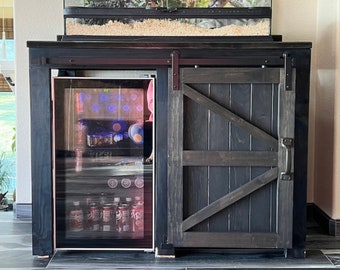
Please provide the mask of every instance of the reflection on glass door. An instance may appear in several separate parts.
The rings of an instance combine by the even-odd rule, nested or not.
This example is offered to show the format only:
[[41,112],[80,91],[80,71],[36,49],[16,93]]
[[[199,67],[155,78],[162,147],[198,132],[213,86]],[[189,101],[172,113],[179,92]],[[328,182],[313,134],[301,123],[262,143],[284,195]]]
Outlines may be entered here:
[[152,182],[152,161],[145,162],[152,152],[153,89],[155,80],[151,78],[135,79],[117,79],[76,77],[54,77],[53,83],[54,118],[55,206],[55,244],[57,249],[153,249]]

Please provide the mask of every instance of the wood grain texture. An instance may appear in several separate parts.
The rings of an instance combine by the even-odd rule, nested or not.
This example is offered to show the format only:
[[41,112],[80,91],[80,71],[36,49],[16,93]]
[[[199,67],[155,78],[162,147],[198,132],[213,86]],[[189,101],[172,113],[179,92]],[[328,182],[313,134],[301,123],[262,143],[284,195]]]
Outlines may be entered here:
[[[174,246],[192,246],[183,235],[191,232],[220,233],[234,233],[238,232],[241,236],[245,233],[264,233],[277,234],[279,221],[277,213],[279,196],[277,192],[278,166],[279,160],[277,150],[279,146],[278,137],[278,124],[282,121],[279,117],[279,87],[280,79],[279,69],[267,70],[270,76],[259,76],[259,72],[263,75],[263,70],[241,68],[240,71],[218,69],[182,69],[181,81],[182,85],[181,91],[183,102],[183,115],[173,114],[178,117],[177,121],[172,120],[175,126],[170,125],[170,129],[178,129],[178,122],[183,129],[181,133],[183,137],[182,161],[183,175],[182,183],[177,182],[177,192],[182,192],[183,212],[183,218],[177,219],[176,231],[183,236],[178,238]],[[204,83],[199,79],[195,80],[194,75],[206,78],[209,83]],[[178,200],[174,201],[170,198],[169,205],[178,204]],[[242,83],[242,75],[246,77]],[[283,244],[277,242],[275,246]],[[189,79],[191,84],[184,80]],[[283,200],[279,204],[285,204]],[[180,141],[178,136],[176,142]],[[281,199],[292,199],[287,197]],[[256,82],[252,83],[251,78]]]

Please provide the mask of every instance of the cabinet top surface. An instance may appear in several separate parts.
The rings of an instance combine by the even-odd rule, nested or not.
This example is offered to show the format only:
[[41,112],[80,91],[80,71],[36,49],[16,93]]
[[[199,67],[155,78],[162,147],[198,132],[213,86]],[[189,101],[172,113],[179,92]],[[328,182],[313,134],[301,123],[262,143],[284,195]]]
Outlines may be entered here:
[[50,48],[69,49],[105,49],[128,48],[162,49],[174,49],[178,48],[197,49],[211,48],[228,49],[308,49],[312,47],[312,42],[292,42],[270,41],[252,41],[245,39],[233,39],[221,37],[212,39],[208,38],[195,38],[191,39],[190,37],[182,38],[167,38],[161,37],[157,38],[153,37],[154,38],[137,37],[133,38],[121,37],[122,38],[103,40],[81,40],[49,41],[27,41],[27,47],[32,48],[37,48],[46,49]]

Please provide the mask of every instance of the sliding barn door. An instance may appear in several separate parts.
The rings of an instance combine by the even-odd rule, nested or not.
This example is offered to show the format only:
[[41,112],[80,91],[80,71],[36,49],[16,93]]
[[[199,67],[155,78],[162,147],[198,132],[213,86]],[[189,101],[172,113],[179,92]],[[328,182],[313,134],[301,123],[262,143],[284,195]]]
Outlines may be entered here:
[[295,76],[293,71],[293,87],[285,87],[285,72],[279,68],[182,68],[180,76],[180,90],[169,90],[168,171],[168,240],[174,247],[235,248],[290,248],[292,244],[293,184],[294,134]]

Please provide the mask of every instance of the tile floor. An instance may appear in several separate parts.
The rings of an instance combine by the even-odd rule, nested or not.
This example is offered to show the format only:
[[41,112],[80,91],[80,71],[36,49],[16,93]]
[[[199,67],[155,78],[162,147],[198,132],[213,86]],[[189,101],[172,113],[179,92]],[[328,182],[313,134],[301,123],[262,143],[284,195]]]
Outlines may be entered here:
[[233,269],[237,268],[250,269],[283,269],[287,268],[294,269],[304,269],[308,268],[321,269],[340,269],[340,237],[333,237],[326,235],[320,231],[316,223],[309,223],[309,232],[307,238],[307,254],[305,259],[285,259],[282,254],[277,253],[249,254],[237,254],[233,253],[223,254],[189,254],[177,257],[173,259],[157,258],[152,253],[136,252],[88,251],[59,251],[51,258],[43,259],[32,255],[31,247],[32,243],[31,238],[31,220],[21,220],[13,219],[13,212],[0,211],[0,269],[25,269],[29,270],[38,269],[147,269],[189,270],[200,269]]

